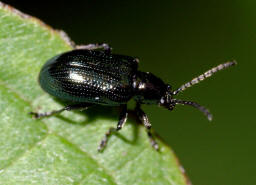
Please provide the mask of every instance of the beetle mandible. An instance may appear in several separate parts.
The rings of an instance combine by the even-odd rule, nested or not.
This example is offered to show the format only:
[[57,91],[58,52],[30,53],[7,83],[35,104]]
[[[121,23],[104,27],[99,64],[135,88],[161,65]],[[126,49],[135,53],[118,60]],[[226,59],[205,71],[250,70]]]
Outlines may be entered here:
[[48,117],[62,112],[81,109],[86,109],[95,104],[114,106],[121,106],[120,116],[116,128],[110,128],[105,134],[98,147],[98,151],[102,151],[106,145],[108,140],[112,133],[121,130],[127,119],[127,102],[133,98],[136,102],[136,106],[135,110],[139,118],[145,126],[152,146],[157,150],[159,147],[151,132],[151,125],[147,116],[141,108],[141,104],[154,104],[159,105],[171,111],[177,104],[188,105],[196,108],[205,114],[209,121],[212,121],[212,116],[208,110],[204,107],[195,102],[176,99],[173,97],[189,87],[202,81],[218,71],[225,69],[236,64],[236,61],[227,62],[211,69],[186,83],[176,90],[172,90],[170,85],[163,82],[162,80],[151,73],[137,70],[139,59],[128,56],[112,54],[109,44],[91,44],[78,47],[72,50],[56,56],[46,62],[42,68],[39,75],[39,82],[42,88],[48,93],[60,99],[72,102],[71,104],[59,110],[55,110],[50,112],[42,113],[30,112],[36,118]]

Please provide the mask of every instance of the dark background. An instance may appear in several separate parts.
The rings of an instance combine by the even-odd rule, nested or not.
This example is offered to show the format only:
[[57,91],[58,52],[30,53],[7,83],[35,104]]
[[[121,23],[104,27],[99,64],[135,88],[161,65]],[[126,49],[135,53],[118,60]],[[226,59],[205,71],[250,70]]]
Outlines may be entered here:
[[165,1],[87,1],[30,1],[9,0],[5,2],[28,14],[35,16],[55,28],[65,30],[74,41],[78,44],[104,42],[109,43],[114,49],[114,53],[136,56],[140,57],[140,70],[153,72],[175,88],[212,67],[231,59],[235,59],[239,62],[236,67],[224,71],[179,95],[179,99],[194,100],[208,107],[215,117],[211,123],[198,111],[188,106],[179,106],[172,112],[153,106],[144,106],[144,109],[148,114],[153,127],[164,140],[173,148],[184,167],[193,184],[198,185],[239,185],[256,184],[255,165],[256,157],[255,140],[256,122],[254,121],[255,107],[255,93],[256,25],[256,1],[245,0],[241,1],[231,0],[213,0],[175,1],[171,0]]

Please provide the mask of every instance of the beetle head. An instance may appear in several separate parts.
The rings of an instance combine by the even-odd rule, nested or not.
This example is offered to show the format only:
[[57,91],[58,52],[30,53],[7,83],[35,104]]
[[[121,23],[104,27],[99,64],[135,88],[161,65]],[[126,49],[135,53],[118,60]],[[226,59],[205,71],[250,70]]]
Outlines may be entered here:
[[134,99],[138,102],[142,104],[158,104],[158,103],[161,98],[168,90],[165,83],[162,80],[151,73],[147,72],[141,72],[139,71],[136,76],[136,78],[133,84],[133,86],[135,93]]

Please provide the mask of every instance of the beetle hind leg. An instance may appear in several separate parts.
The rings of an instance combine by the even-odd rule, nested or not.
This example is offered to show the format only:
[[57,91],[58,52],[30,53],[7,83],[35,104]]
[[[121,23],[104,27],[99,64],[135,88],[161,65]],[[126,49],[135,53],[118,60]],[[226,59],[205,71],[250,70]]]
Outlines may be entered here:
[[157,143],[152,134],[151,129],[151,125],[147,116],[143,110],[141,108],[139,103],[137,103],[135,110],[137,114],[137,115],[143,124],[146,128],[147,130],[147,134],[149,138],[151,144],[154,149],[157,150],[159,149],[159,147]]
[[75,49],[79,49],[92,50],[103,50],[107,52],[111,53],[112,48],[106,43],[102,43],[100,44],[96,43],[96,44],[80,45],[75,46]]
[[89,106],[90,108],[91,104],[77,104],[73,105],[69,105],[63,108],[58,110],[54,110],[49,112],[40,113],[36,112],[29,112],[29,114],[33,116],[33,117],[37,119],[41,118],[48,117],[58,114],[64,111],[80,110],[86,110]]
[[109,139],[112,134],[122,129],[122,128],[126,122],[128,115],[127,109],[127,105],[123,105],[125,106],[122,106],[122,108],[119,119],[118,123],[116,127],[117,128],[110,127],[108,131],[105,134],[98,147],[98,151],[100,152],[103,151],[106,146]]

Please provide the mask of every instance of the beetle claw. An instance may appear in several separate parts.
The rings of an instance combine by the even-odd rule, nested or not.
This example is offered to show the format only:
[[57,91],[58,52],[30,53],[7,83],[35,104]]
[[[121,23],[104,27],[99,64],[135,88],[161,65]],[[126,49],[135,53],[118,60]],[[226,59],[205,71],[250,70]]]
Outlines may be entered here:
[[155,140],[152,140],[151,143],[152,147],[157,151],[159,150],[159,146]]
[[39,113],[33,112],[29,112],[30,116],[31,114],[33,118],[38,119],[41,117]]

